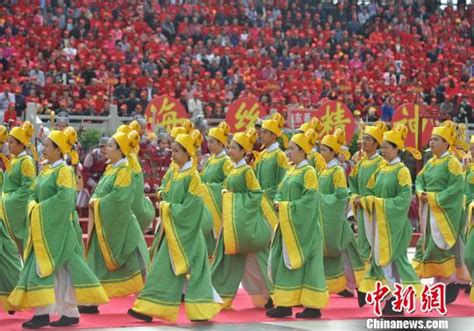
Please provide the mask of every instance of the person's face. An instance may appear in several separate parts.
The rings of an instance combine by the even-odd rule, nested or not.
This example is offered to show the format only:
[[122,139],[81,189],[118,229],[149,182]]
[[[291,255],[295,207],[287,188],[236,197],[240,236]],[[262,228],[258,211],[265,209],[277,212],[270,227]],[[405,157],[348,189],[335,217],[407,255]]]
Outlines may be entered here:
[[47,138],[45,141],[44,146],[44,151],[43,153],[45,158],[49,161],[55,162],[55,161],[60,159],[61,157],[61,153],[59,149],[53,142],[51,139]]
[[189,161],[189,156],[188,154],[181,145],[176,142],[172,142],[172,158],[175,163],[180,167],[184,165],[185,163]]
[[301,162],[306,158],[306,156],[304,152],[299,146],[292,142],[290,142],[287,150],[287,154],[289,159],[293,164],[297,165]]
[[430,139],[429,145],[431,150],[434,155],[439,157],[447,151],[449,147],[449,145],[444,139],[439,136],[435,135],[433,135]]
[[269,146],[276,141],[276,135],[270,131],[267,130],[262,128],[260,134],[262,140],[262,144],[263,144],[268,147]]
[[211,153],[216,155],[220,153],[222,151],[223,147],[223,146],[220,142],[215,139],[211,137],[209,137],[208,140],[208,146]]
[[106,150],[106,146],[107,146],[105,143],[104,145],[100,145],[99,147],[100,153],[101,155],[105,156]]
[[362,144],[362,149],[367,152],[369,153],[374,152],[377,148],[377,144],[374,138],[369,135],[365,134],[363,135]]
[[8,138],[8,146],[10,153],[14,155],[15,156],[19,155],[20,153],[24,151],[25,147],[23,144],[22,144],[16,139],[10,136]]
[[120,160],[123,156],[123,155],[116,141],[112,138],[110,138],[106,146],[105,154],[106,158],[110,160],[113,164]]
[[238,162],[245,157],[245,152],[238,143],[232,140],[232,141],[229,146],[229,156],[233,162],[237,163]]
[[326,162],[330,162],[331,161],[335,158],[336,154],[330,147],[323,145],[321,145],[320,152]]
[[161,141],[160,139],[159,146],[160,150],[162,150],[169,149],[170,147],[170,142],[166,139],[162,139]]
[[382,155],[386,161],[390,162],[395,159],[398,155],[398,148],[393,147],[389,142],[384,141],[381,145],[381,149]]
[[62,122],[58,122],[60,123],[57,123],[57,130],[62,131],[68,126],[67,123]]

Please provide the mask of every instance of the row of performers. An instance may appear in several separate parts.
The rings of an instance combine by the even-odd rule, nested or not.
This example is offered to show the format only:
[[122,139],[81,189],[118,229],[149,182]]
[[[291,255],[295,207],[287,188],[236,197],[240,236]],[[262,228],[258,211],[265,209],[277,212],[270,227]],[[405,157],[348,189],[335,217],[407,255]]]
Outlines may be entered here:
[[[0,298],[6,311],[35,308],[34,317],[22,325],[27,328],[74,325],[79,323],[79,313],[99,313],[98,307],[111,298],[139,294],[128,314],[140,320],[151,321],[153,317],[176,322],[183,293],[187,318],[196,322],[212,319],[221,309],[230,309],[240,284],[250,295],[255,306],[265,308],[269,317],[292,316],[292,306],[305,306],[297,318],[318,318],[328,303],[329,294],[352,295],[357,292],[359,306],[365,305],[365,293],[373,291],[376,280],[385,283],[393,290],[396,283],[420,289],[420,278],[432,278],[447,285],[447,304],[456,300],[460,284],[469,283],[474,266],[474,237],[465,216],[466,205],[470,221],[474,175],[469,167],[466,175],[459,161],[447,151],[457,135],[451,122],[433,129],[430,145],[433,156],[417,176],[415,188],[421,204],[421,235],[412,264],[407,259],[407,249],[413,232],[407,216],[413,192],[410,172],[399,159],[407,133],[406,127],[400,126],[385,132],[383,126],[366,126],[363,137],[366,155],[351,172],[348,186],[344,172],[336,161],[346,137],[341,129],[318,140],[319,122],[314,119],[302,126],[300,132],[292,136],[286,155],[280,148],[277,141],[284,125],[283,117],[274,116],[262,123],[261,138],[265,148],[250,166],[245,158],[253,149],[258,133],[253,129],[234,134],[229,144],[229,127],[225,122],[208,132],[208,143],[212,154],[201,173],[196,170],[196,156],[203,137],[189,125],[172,129],[172,164],[157,195],[160,220],[152,246],[147,250],[142,231],[154,220],[155,212],[151,202],[143,195],[143,177],[137,157],[140,135],[128,126],[121,126],[107,143],[106,155],[111,162],[91,197],[88,239],[84,248],[75,210],[76,186],[74,172],[63,160],[69,154],[73,160],[77,135],[73,128],[52,131],[46,140],[44,155],[48,162],[35,177],[35,163],[26,153],[33,129],[28,122],[8,133],[3,128],[0,139],[4,144],[7,139],[12,156],[3,175],[0,233]],[[348,204],[358,218],[359,233],[356,239],[345,217]],[[388,297],[383,312],[396,315]],[[61,316],[59,320],[50,322],[53,311]]]

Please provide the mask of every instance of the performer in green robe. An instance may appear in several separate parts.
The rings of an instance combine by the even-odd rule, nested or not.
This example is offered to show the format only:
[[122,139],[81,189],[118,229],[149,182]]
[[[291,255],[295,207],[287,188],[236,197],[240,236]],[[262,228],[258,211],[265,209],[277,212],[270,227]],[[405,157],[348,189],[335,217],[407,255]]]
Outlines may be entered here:
[[[466,232],[465,261],[466,265],[470,272],[471,276],[471,280],[474,279],[474,224],[473,220],[474,200],[474,164],[471,158],[471,163],[467,166],[465,184],[466,210],[467,217],[466,222]],[[471,157],[474,156],[474,134],[470,139],[470,149]],[[470,296],[470,301],[474,303],[474,287],[471,281]]]
[[383,158],[379,155],[377,151],[382,142],[383,134],[386,130],[386,126],[384,122],[378,121],[372,126],[366,126],[364,132],[362,139],[362,149],[365,155],[353,168],[349,176],[349,186],[351,195],[350,200],[350,204],[351,210],[357,221],[357,226],[358,230],[357,241],[363,260],[368,264],[370,257],[371,247],[367,238],[366,226],[368,221],[364,219],[364,211],[361,205],[354,207],[354,200],[371,194],[366,186],[371,177],[378,168],[386,163]]
[[279,212],[279,224],[276,229],[270,254],[269,271],[273,287],[273,302],[278,307],[267,310],[266,315],[270,317],[284,317],[292,315],[292,307],[301,305],[305,307],[304,311],[296,314],[296,318],[317,318],[321,316],[320,309],[326,307],[329,297],[323,267],[323,239],[320,226],[318,203],[318,185],[316,171],[309,163],[306,158],[316,142],[317,134],[313,129],[309,129],[304,133],[298,133],[292,137],[287,151],[290,160],[295,166],[291,167],[279,186],[276,197],[275,204]]
[[452,122],[445,122],[442,126],[434,128],[430,140],[430,148],[434,155],[425,165],[418,175],[416,181],[416,192],[420,202],[420,219],[422,234],[417,244],[415,256],[412,262],[415,269],[420,278],[435,278],[435,282],[442,282],[446,284],[446,303],[451,303],[456,299],[459,288],[457,282],[464,282],[469,277],[465,273],[465,267],[463,260],[463,243],[461,237],[463,232],[464,192],[464,175],[462,166],[456,158],[448,152],[448,148],[454,142],[456,133]]
[[[4,311],[9,311],[13,313],[7,302],[7,298],[18,282],[20,271],[22,266],[17,247],[7,231],[3,221],[0,219],[0,270],[2,270],[0,280],[0,307],[4,309]],[[0,125],[0,150],[2,150],[3,146],[7,140],[8,136],[7,129],[2,125]],[[6,169],[9,169],[10,165],[9,159],[2,153],[0,153],[0,157],[2,160]],[[0,170],[0,189],[3,184],[3,171]]]
[[[26,153],[26,148],[34,149],[30,141],[34,133],[34,128],[30,122],[26,121],[19,127],[14,127],[10,132],[8,139],[8,143],[10,152],[13,156],[9,167],[4,174],[1,204],[0,205],[0,218],[2,218],[11,237],[16,243],[21,255],[28,235],[27,218],[26,214],[28,201],[33,189],[32,184],[36,176],[36,166],[34,160]],[[34,151],[33,155],[37,155]]]
[[225,308],[230,309],[234,298],[241,282],[244,288],[250,295],[256,307],[271,307],[270,295],[272,287],[268,275],[268,254],[272,232],[270,225],[263,216],[262,203],[263,192],[256,178],[254,171],[245,161],[245,154],[250,153],[257,138],[255,129],[251,128],[244,133],[236,133],[230,145],[229,154],[234,164],[224,183],[222,215],[223,223],[212,265],[212,278],[214,287],[225,302]]
[[[139,142],[139,136],[137,132],[133,131],[127,135],[121,132],[115,133],[107,144],[106,153],[107,157],[111,162],[99,182],[89,203],[89,218],[88,241],[86,245],[86,259],[89,266],[96,274],[109,297],[120,297],[138,293],[143,287],[149,259],[146,244],[141,230],[131,208],[133,200],[132,195],[134,190],[133,177],[133,171],[129,165],[126,158],[132,154]],[[96,306],[80,307],[81,313],[99,313]]]
[[152,263],[145,287],[138,297],[133,306],[128,312],[129,316],[149,322],[154,317],[176,323],[179,311],[181,295],[186,287],[185,306],[186,314],[189,319],[196,321],[205,321],[211,319],[220,311],[222,301],[212,286],[205,241],[202,231],[200,231],[204,204],[201,197],[202,184],[197,170],[193,165],[192,158],[200,146],[201,138],[199,131],[189,135],[183,134],[178,135],[172,145],[172,158],[179,168],[171,177],[165,190],[161,196],[160,206],[161,224],[156,235],[158,239],[157,251]]
[[[133,182],[133,191],[132,195],[133,199],[132,204],[132,211],[136,218],[142,232],[148,228],[155,218],[155,208],[149,198],[145,195],[144,188],[144,178],[142,169],[138,157],[139,145],[127,158],[133,173],[132,184]],[[125,125],[120,125],[116,132],[121,132],[128,135],[132,130],[131,126],[137,121],[133,121],[129,126]],[[138,123],[136,125],[140,126]]]
[[[384,133],[381,148],[383,156],[387,163],[374,172],[367,184],[368,195],[356,197],[354,204],[363,206],[365,216],[367,239],[371,248],[370,261],[370,267],[363,280],[359,290],[364,293],[373,292],[377,281],[389,286],[391,290],[395,292],[395,284],[399,284],[405,287],[411,285],[415,288],[416,293],[420,294],[422,289],[420,281],[407,257],[407,251],[412,235],[412,227],[408,217],[408,213],[412,196],[412,182],[409,170],[401,161],[399,154],[405,147],[405,141],[408,130],[405,125],[397,125],[395,129]],[[403,314],[403,312],[397,312],[392,309],[393,296],[387,300],[382,313],[388,315],[394,315]]]
[[326,169],[320,175],[319,180],[320,203],[319,207],[323,227],[322,227],[324,238],[324,267],[329,293],[339,293],[345,290],[350,294],[357,288],[364,275],[365,266],[359,252],[354,234],[345,216],[346,208],[348,197],[348,189],[344,170],[338,165],[337,156],[345,139],[344,131],[337,129],[333,135],[326,135],[323,139],[321,145],[321,153],[327,163]]
[[213,256],[217,237],[220,232],[222,225],[222,194],[223,182],[232,168],[232,163],[225,150],[230,129],[226,122],[221,122],[218,127],[210,129],[208,135],[208,146],[212,154],[206,162],[201,172],[201,177],[203,184],[203,188],[202,192],[204,202],[211,215],[213,222],[212,236],[206,236],[207,247],[209,255]]
[[[65,164],[64,157],[69,154],[77,138],[75,130],[71,128],[67,133],[55,130],[51,132],[45,142],[44,156],[50,163],[44,167],[34,183],[34,191],[28,204],[28,223],[30,229],[24,255],[25,263],[17,285],[8,298],[8,303],[16,310],[35,308],[34,318],[22,324],[24,328],[37,328],[45,326],[71,326],[79,323],[79,313],[76,304],[100,304],[108,302],[107,296],[98,279],[89,268],[84,260],[81,247],[76,238],[76,234],[73,223],[73,213],[75,209],[75,181],[73,169]],[[62,317],[57,321],[50,323],[50,315],[55,311]]]

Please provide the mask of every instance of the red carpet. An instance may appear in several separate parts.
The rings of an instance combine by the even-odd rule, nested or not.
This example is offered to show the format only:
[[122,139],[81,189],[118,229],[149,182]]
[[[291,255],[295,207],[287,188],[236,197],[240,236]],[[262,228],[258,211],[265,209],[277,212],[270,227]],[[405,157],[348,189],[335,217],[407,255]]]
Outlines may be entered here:
[[[126,327],[134,327],[160,325],[172,325],[170,324],[156,320],[152,323],[144,323],[136,320],[126,314],[126,312],[132,305],[135,297],[131,296],[126,298],[113,299],[109,304],[100,307],[101,314],[97,315],[82,315],[80,326],[75,328]],[[235,310],[231,311],[223,311],[215,318],[214,323],[249,323],[274,322],[279,320],[267,318],[263,309],[252,308],[252,304],[250,299],[243,290],[240,290],[234,303]],[[357,300],[353,298],[341,298],[336,296],[332,296],[328,307],[322,311],[323,319],[364,319],[370,317],[375,317],[372,306],[367,306],[363,308],[359,308],[357,304]],[[460,292],[456,302],[448,306],[448,312],[447,317],[459,317],[474,316],[474,305],[469,302],[468,295]],[[21,329],[21,323],[32,317],[32,311],[28,312],[16,313],[13,317],[0,311],[0,331]],[[182,308],[178,322],[179,325],[188,325],[193,323],[187,320],[184,311],[184,306]],[[440,317],[436,312],[428,314],[423,313],[418,310],[415,314],[408,316],[417,317]],[[303,309],[301,308],[295,308],[294,313]],[[287,318],[286,322],[295,318]],[[419,308],[419,301],[417,301],[417,308]]]

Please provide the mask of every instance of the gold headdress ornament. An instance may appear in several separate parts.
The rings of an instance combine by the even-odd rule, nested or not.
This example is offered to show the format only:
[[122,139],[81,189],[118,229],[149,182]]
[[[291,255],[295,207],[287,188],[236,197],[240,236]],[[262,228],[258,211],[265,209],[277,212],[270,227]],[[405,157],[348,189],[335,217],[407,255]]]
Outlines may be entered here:
[[285,120],[283,116],[279,113],[275,113],[271,115],[270,119],[264,120],[262,124],[262,128],[273,133],[278,137],[280,137],[282,133],[282,130],[285,124]]
[[309,122],[304,123],[300,126],[299,131],[304,132],[310,129],[314,130],[316,132],[317,136],[317,140],[320,140],[321,138],[321,134],[323,130],[323,125],[321,121],[316,117],[312,117]]
[[291,143],[292,142],[299,146],[307,155],[310,154],[315,144],[316,144],[318,135],[317,135],[316,131],[310,128],[311,129],[308,129],[302,133],[298,133],[294,135],[291,139]]
[[74,128],[70,126],[61,131],[59,130],[53,130],[47,137],[56,144],[61,152],[62,156],[70,155],[72,164],[77,164],[79,159],[77,152],[73,148],[77,141],[77,133]]
[[209,130],[208,136],[213,138],[215,139],[225,146],[227,145],[228,137],[230,132],[230,128],[228,124],[225,122],[221,122],[218,126]]
[[408,129],[405,125],[400,123],[395,126],[392,130],[385,132],[383,136],[383,140],[394,144],[401,150],[405,150],[411,154],[416,160],[421,160],[422,156],[420,152],[416,149],[411,147],[405,147],[405,143],[408,133]]
[[322,140],[321,144],[331,148],[336,154],[339,154],[342,145],[344,145],[346,141],[346,137],[345,132],[344,130],[340,128],[336,128],[335,132],[331,135],[326,135]]
[[233,140],[237,142],[246,152],[251,152],[255,143],[257,139],[257,133],[255,129],[253,128],[249,128],[244,132],[240,132],[236,133],[233,137]]

